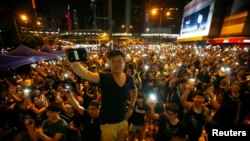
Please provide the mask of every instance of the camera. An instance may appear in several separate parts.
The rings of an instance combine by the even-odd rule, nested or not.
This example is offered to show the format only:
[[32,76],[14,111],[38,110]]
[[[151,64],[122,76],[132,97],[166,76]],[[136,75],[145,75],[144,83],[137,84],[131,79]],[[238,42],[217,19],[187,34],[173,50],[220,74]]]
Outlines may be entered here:
[[87,61],[87,52],[85,48],[79,48],[77,49],[67,49],[66,54],[68,58],[69,61],[72,62]]

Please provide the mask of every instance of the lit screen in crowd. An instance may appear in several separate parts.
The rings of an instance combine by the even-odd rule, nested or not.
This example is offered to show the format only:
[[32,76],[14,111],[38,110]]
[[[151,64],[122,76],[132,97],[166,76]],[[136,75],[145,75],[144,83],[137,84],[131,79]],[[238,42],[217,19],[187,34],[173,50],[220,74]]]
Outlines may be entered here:
[[209,32],[210,27],[213,13],[214,7],[214,0],[194,0],[187,4],[184,9],[184,13],[182,21],[182,25],[181,29],[180,38],[184,38],[200,36],[207,36]]

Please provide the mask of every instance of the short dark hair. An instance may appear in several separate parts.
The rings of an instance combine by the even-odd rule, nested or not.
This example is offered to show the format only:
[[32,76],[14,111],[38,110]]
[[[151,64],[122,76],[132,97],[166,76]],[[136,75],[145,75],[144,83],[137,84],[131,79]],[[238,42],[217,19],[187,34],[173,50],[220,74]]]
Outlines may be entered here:
[[231,86],[234,85],[240,85],[240,82],[239,82],[235,80],[236,81],[231,82]]
[[180,110],[179,106],[175,103],[169,103],[168,105],[167,103],[166,110],[166,111],[170,111],[174,113],[179,113],[180,111]]
[[59,103],[55,102],[53,102],[49,104],[47,108],[47,112],[48,111],[60,112],[61,111],[61,107]]
[[90,100],[89,106],[94,106],[98,108],[99,108],[100,104],[97,100],[92,100],[91,102]]
[[137,99],[144,99],[144,96],[142,94],[138,94]]
[[197,90],[193,93],[193,97],[195,97],[197,95],[205,98],[205,95],[203,91]]
[[107,55],[107,58],[110,59],[114,57],[119,56],[119,55],[125,58],[125,55],[122,51],[118,50],[110,50]]

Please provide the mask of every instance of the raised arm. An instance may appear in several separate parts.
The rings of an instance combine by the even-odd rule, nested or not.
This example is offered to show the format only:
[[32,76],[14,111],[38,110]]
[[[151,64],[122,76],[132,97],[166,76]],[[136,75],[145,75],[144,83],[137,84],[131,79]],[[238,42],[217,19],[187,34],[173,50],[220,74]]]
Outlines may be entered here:
[[156,113],[155,112],[155,103],[150,101],[148,104],[148,105],[150,109],[150,118],[154,119],[159,120],[160,115]]
[[75,62],[71,63],[70,61],[70,65],[76,75],[80,76],[82,78],[87,80],[91,82],[98,83],[100,79],[99,75],[98,73],[94,73],[89,71],[83,66],[78,62]]
[[191,91],[193,88],[192,84],[188,83],[185,85],[185,89],[181,97],[181,102],[184,108],[187,109],[191,108],[192,106],[192,102],[187,101],[187,99],[189,95],[191,92]]
[[137,96],[138,91],[136,87],[135,89],[131,90],[131,96],[130,105],[134,106],[136,102]]
[[44,112],[46,112],[46,107],[45,106],[39,109],[34,106],[34,104],[31,104],[31,110],[37,114],[38,115],[39,115]]
[[71,93],[70,91],[68,94],[70,98],[72,103],[71,103],[76,110],[82,115],[83,115],[85,110],[78,102],[73,95],[72,91]]

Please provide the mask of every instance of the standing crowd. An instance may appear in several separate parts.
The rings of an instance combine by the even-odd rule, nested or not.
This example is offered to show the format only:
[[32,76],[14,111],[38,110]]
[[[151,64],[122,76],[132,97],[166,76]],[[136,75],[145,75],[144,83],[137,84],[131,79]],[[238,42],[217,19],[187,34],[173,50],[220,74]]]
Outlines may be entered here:
[[209,140],[208,135],[212,127],[232,127],[242,125],[250,125],[250,93],[250,61],[249,48],[234,47],[223,47],[210,45],[203,47],[168,44],[170,45],[144,46],[127,45],[119,50],[103,50],[96,52],[88,52],[88,62],[70,62],[66,59],[45,61],[36,63],[4,72],[0,76],[0,140],[35,141],[41,140],[46,141],[72,141],[122,141],[126,140],[187,141]]

